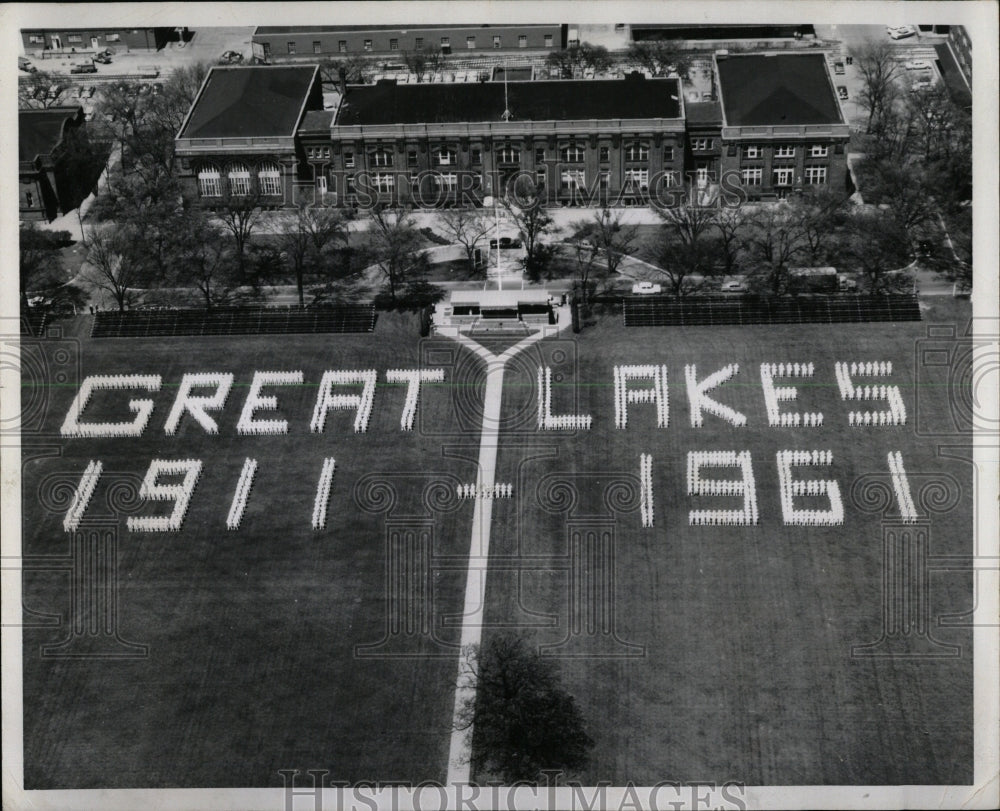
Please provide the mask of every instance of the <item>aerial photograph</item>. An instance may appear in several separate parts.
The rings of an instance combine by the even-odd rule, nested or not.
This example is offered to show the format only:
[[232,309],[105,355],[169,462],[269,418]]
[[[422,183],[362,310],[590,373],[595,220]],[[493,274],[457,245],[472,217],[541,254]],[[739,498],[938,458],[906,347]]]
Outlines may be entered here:
[[[754,4],[683,4],[288,3],[287,11],[198,4],[67,9],[12,4],[7,16],[9,134],[18,156],[17,235],[10,185],[3,195],[4,736],[4,808],[76,808],[664,808],[834,807],[831,791],[846,791],[840,807],[996,807],[997,749],[997,273],[996,213],[972,199],[996,200],[997,153],[977,151],[996,141],[996,93],[973,96],[973,71],[997,69],[995,4],[867,3],[882,13],[837,13],[838,2],[753,14]],[[991,105],[993,132],[972,131],[979,104]]]

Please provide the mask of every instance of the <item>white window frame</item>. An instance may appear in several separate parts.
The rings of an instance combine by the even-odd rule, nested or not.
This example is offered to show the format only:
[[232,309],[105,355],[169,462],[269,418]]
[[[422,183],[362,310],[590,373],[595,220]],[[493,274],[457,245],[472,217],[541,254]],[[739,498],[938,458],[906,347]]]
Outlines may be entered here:
[[44,36],[40,35],[29,35],[29,44],[44,44],[45,40],[44,41]]
[[393,173],[376,172],[371,175],[372,181],[372,185],[377,192],[389,194],[395,189],[395,178]]
[[197,176],[200,197],[213,198],[221,197],[221,174],[217,166],[205,166],[200,169]]
[[[794,181],[794,168],[790,167],[775,167],[772,171],[772,185],[775,187],[787,187],[792,185]],[[783,181],[782,178],[788,178]]]
[[560,182],[560,189],[563,191],[573,190],[579,188],[586,188],[586,174],[584,169],[566,169],[561,171]]
[[434,155],[435,165],[442,166],[453,166],[457,165],[457,154],[456,150],[445,146],[440,146],[435,149]]
[[467,49],[476,49],[476,38],[473,34],[473,36],[466,36],[466,43]]
[[789,146],[786,145],[782,146],[775,146],[774,157],[779,158],[794,158],[796,149],[795,146]]
[[829,153],[829,145],[812,145],[809,149],[809,157],[816,158],[828,157]]
[[353,152],[349,151],[344,151],[343,156],[344,168],[355,168],[355,157]]
[[497,157],[498,163],[511,164],[519,164],[521,152],[519,148],[515,146],[508,146],[506,145],[499,148],[497,152]]
[[434,177],[438,190],[449,192],[453,192],[457,191],[458,182],[457,179],[457,173],[453,172],[437,172]]
[[245,164],[241,163],[230,164],[227,170],[227,179],[229,186],[229,192],[231,196],[249,196],[251,191],[251,175],[249,167]]
[[258,168],[257,174],[260,193],[264,196],[278,196],[282,194],[281,172],[280,168],[277,164],[268,162],[261,164]]
[[825,185],[827,182],[827,167],[806,167],[804,174],[806,185]]
[[713,139],[709,138],[693,138],[691,141],[691,147],[692,151],[705,151],[711,149],[713,145]]
[[741,182],[743,186],[761,186],[763,182],[763,169],[760,167],[752,167],[750,168],[745,168],[741,170]]
[[527,48],[527,35],[518,35],[518,48]]
[[642,191],[647,191],[649,182],[649,173],[648,169],[627,169],[624,176],[626,189],[633,188],[637,188]]
[[493,35],[492,41],[493,43],[493,49],[502,49],[502,35]]
[[373,52],[373,39],[363,39],[363,50],[366,52]]
[[393,154],[390,150],[384,149],[377,149],[369,154],[370,166],[381,168],[393,166]]
[[633,141],[626,146],[625,153],[625,160],[631,162],[644,161],[648,161],[649,157],[649,147],[641,142]]
[[545,47],[553,47],[553,35],[549,34],[545,34],[543,42]]
[[675,158],[674,146],[665,146],[664,149],[664,154],[663,158],[665,162],[673,162]]
[[583,163],[585,156],[585,149],[579,145],[575,144],[561,148],[560,153],[561,160],[565,163]]
[[320,196],[325,196],[328,192],[328,184],[327,177],[322,174],[317,174],[315,182],[317,191]]
[[751,145],[744,147],[743,157],[751,159],[762,158],[763,151],[761,147],[756,145]]

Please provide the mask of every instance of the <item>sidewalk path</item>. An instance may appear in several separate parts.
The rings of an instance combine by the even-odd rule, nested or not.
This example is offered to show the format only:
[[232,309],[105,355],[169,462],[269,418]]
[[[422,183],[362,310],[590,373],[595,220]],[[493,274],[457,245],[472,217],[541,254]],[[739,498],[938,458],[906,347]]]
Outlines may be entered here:
[[[546,337],[556,335],[571,325],[569,305],[559,308],[557,325],[545,325],[542,330],[524,339],[497,356],[466,335],[459,333],[454,339],[487,362],[487,373],[476,488],[479,493],[484,488],[492,488],[495,482],[505,363],[529,346]],[[464,602],[461,647],[463,653],[470,646],[480,644],[484,619],[486,588],[493,500],[477,498],[474,507]],[[455,727],[465,701],[475,695],[474,679],[463,668],[463,658],[459,658],[446,786],[470,783],[470,747],[473,729],[460,730]]]

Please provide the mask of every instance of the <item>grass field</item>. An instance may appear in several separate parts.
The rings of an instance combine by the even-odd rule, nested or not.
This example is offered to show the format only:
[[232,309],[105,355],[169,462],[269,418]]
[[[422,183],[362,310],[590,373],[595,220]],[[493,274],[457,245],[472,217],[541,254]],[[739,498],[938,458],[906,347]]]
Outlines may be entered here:
[[[24,630],[24,755],[26,788],[281,786],[280,769],[328,769],[332,780],[418,781],[445,777],[460,626],[443,620],[461,609],[473,505],[445,494],[456,483],[474,481],[482,411],[483,364],[446,338],[419,342],[415,318],[384,313],[372,335],[78,341],[82,374],[156,373],[164,378],[150,423],[141,439],[63,440],[57,434],[79,380],[59,381],[52,358],[26,363],[23,485],[26,620],[59,614],[62,626]],[[507,364],[497,481],[515,483],[515,499],[494,504],[485,636],[497,627],[521,626],[537,644],[559,645],[591,605],[613,605],[615,637],[585,634],[556,649],[567,686],[576,696],[597,746],[583,782],[652,784],[660,780],[736,780],[751,784],[968,783],[972,778],[972,649],[968,630],[933,627],[935,638],[963,648],[958,659],[852,658],[852,646],[877,640],[881,632],[882,544],[882,517],[852,501],[852,486],[865,473],[888,477],[887,452],[901,450],[913,489],[945,476],[956,485],[954,505],[930,519],[930,555],[971,553],[971,468],[938,455],[937,441],[917,435],[914,422],[901,429],[849,429],[833,371],[834,360],[891,360],[909,412],[946,419],[950,397],[942,371],[917,371],[914,351],[929,324],[621,329],[620,317],[602,316],[579,335],[541,341]],[[156,510],[129,495],[156,457],[203,459],[204,468],[181,532],[118,534],[119,632],[125,640],[149,646],[146,658],[101,660],[42,657],[40,647],[66,638],[67,573],[33,570],[31,559],[66,559],[66,493],[91,459],[102,459],[105,473],[88,509],[87,518]],[[761,518],[756,528],[688,527],[687,509],[735,506],[723,498],[693,499],[683,492],[688,450],[750,450]],[[774,452],[782,448],[830,449],[835,460],[829,469],[796,468],[796,476],[834,478],[845,500],[846,524],[831,529],[782,526]],[[355,649],[386,637],[393,587],[389,548],[395,534],[430,530],[427,595],[410,606],[428,612],[431,634],[407,633],[406,619],[381,651],[395,658],[357,657]],[[379,382],[369,431],[354,435],[352,412],[330,413],[323,435],[308,432],[318,383],[324,369],[379,369]],[[800,409],[824,411],[823,428],[769,429],[759,382],[760,362],[814,361],[815,379],[797,381]],[[182,373],[231,370],[236,381],[213,437],[186,416],[175,438],[162,430]],[[632,405],[628,430],[613,427],[613,365],[656,362],[670,369],[670,425],[658,430],[652,406]],[[234,430],[254,370],[304,370],[306,386],[270,389],[291,427],[287,436],[241,437]],[[696,362],[700,378],[731,362],[740,363],[740,376],[713,394],[748,416],[748,426],[736,429],[707,414],[702,429],[689,427],[683,365]],[[593,414],[590,432],[536,431],[535,372],[540,361],[555,368],[553,411]],[[443,365],[447,383],[424,386],[414,432],[398,428],[405,390],[384,384],[386,369]],[[652,454],[656,527],[641,529],[637,504],[607,493],[613,480],[638,483],[640,453]],[[971,610],[973,591],[968,573],[931,573],[931,617]],[[241,530],[226,531],[226,512],[245,456],[261,463]],[[315,533],[309,523],[322,459],[337,459],[327,527]],[[568,537],[575,530],[607,533],[614,558],[571,560]],[[95,393],[86,420],[130,419],[121,393]],[[969,306],[942,300],[928,318],[965,325]],[[397,494],[392,509],[375,513],[380,499],[374,481],[387,483]],[[604,600],[597,584],[613,572],[614,581]],[[27,349],[51,357],[55,347]]]

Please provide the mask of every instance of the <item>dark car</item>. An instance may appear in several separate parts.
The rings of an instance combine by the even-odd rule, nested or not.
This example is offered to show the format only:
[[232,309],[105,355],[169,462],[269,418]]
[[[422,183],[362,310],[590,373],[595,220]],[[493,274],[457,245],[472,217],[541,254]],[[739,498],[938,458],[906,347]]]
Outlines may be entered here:
[[72,67],[70,73],[73,74],[84,74],[97,73],[97,67],[92,63],[80,63]]
[[232,50],[229,50],[224,53],[220,59],[220,64],[233,64],[240,63],[244,60],[243,54]]
[[110,52],[105,51],[98,54],[94,57],[94,61],[104,64],[111,64],[112,60],[112,56]]

